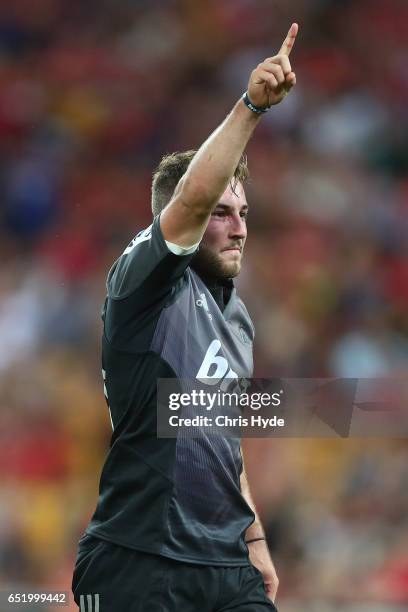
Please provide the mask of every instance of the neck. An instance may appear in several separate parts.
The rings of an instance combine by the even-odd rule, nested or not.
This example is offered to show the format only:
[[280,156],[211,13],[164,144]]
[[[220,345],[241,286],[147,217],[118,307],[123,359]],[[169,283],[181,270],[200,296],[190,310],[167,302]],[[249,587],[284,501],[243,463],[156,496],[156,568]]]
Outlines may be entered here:
[[234,286],[231,278],[218,278],[202,274],[197,272],[204,283],[208,289],[211,293],[214,299],[218,305],[221,311],[223,311],[229,300]]
[[204,282],[208,289],[215,288],[228,288],[233,287],[233,282],[231,278],[221,278],[209,275],[196,270],[197,273],[200,277],[203,282]]

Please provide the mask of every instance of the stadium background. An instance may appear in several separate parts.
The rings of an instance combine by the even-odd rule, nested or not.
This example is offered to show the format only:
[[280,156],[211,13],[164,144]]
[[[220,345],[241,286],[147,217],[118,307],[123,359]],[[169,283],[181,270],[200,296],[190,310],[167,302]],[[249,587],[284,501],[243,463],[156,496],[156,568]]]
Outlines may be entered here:
[[[292,20],[300,23],[300,32],[291,58],[299,83],[288,99],[265,116],[247,151],[253,179],[247,190],[251,209],[245,265],[238,286],[256,324],[256,376],[407,376],[407,329],[408,279],[407,248],[408,190],[407,174],[408,6],[405,0],[291,0],[133,0],[17,0],[0,6],[0,339],[0,587],[69,589],[78,540],[95,508],[99,475],[112,431],[103,396],[99,359],[100,315],[107,269],[137,231],[150,223],[150,174],[164,152],[198,147],[245,89],[249,73],[258,62],[277,51]],[[393,612],[408,608],[408,445],[406,440],[255,440],[245,441],[252,490],[266,529],[280,577],[279,606],[284,612],[359,611]]]

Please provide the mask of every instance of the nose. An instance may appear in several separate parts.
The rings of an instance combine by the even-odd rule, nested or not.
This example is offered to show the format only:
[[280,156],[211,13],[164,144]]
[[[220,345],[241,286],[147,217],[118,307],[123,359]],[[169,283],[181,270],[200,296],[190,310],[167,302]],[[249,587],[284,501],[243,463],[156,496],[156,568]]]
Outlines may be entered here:
[[237,239],[244,240],[247,234],[247,230],[245,218],[244,218],[239,214],[231,215],[231,220],[229,230],[229,239]]

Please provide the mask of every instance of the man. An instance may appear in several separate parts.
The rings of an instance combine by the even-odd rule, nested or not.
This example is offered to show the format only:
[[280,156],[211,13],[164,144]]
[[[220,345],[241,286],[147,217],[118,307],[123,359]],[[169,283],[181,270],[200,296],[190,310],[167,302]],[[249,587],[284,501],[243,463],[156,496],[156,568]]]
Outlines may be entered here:
[[104,330],[102,360],[105,389],[113,430],[110,448],[101,476],[98,506],[80,542],[72,587],[75,600],[82,612],[152,612],[159,611],[260,612],[274,609],[278,580],[248,488],[238,439],[221,437],[157,438],[156,381],[161,378],[251,377],[253,325],[241,300],[237,297],[232,280],[239,272],[247,234],[246,221],[248,207],[243,186],[248,174],[243,152],[264,111],[281,101],[297,82],[288,59],[299,28],[293,23],[278,55],[261,62],[251,75],[245,97],[238,101],[226,119],[197,151],[165,156],[155,173],[152,186],[153,224],[137,235],[110,270],[107,283],[108,294],[103,311]]

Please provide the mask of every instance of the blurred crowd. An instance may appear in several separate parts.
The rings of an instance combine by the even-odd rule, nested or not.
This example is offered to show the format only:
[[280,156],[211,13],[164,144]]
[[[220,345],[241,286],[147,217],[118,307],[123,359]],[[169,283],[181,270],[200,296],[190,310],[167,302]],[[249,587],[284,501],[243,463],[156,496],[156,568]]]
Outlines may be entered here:
[[[0,584],[69,589],[78,540],[94,509],[101,466],[109,445],[111,430],[100,377],[100,315],[108,268],[138,231],[151,223],[150,184],[152,171],[165,153],[199,147],[246,88],[249,73],[261,60],[277,52],[292,21],[301,26],[291,60],[299,82],[286,101],[265,115],[247,150],[251,178],[246,190],[250,209],[245,264],[237,284],[256,326],[256,377],[406,377],[408,368],[408,149],[406,138],[408,123],[408,5],[406,0],[292,0],[71,0],[17,0],[0,5],[0,335],[2,346],[0,353]],[[408,605],[408,442],[401,440],[245,440],[246,454],[252,487],[281,579],[279,606],[286,611],[394,612]]]

